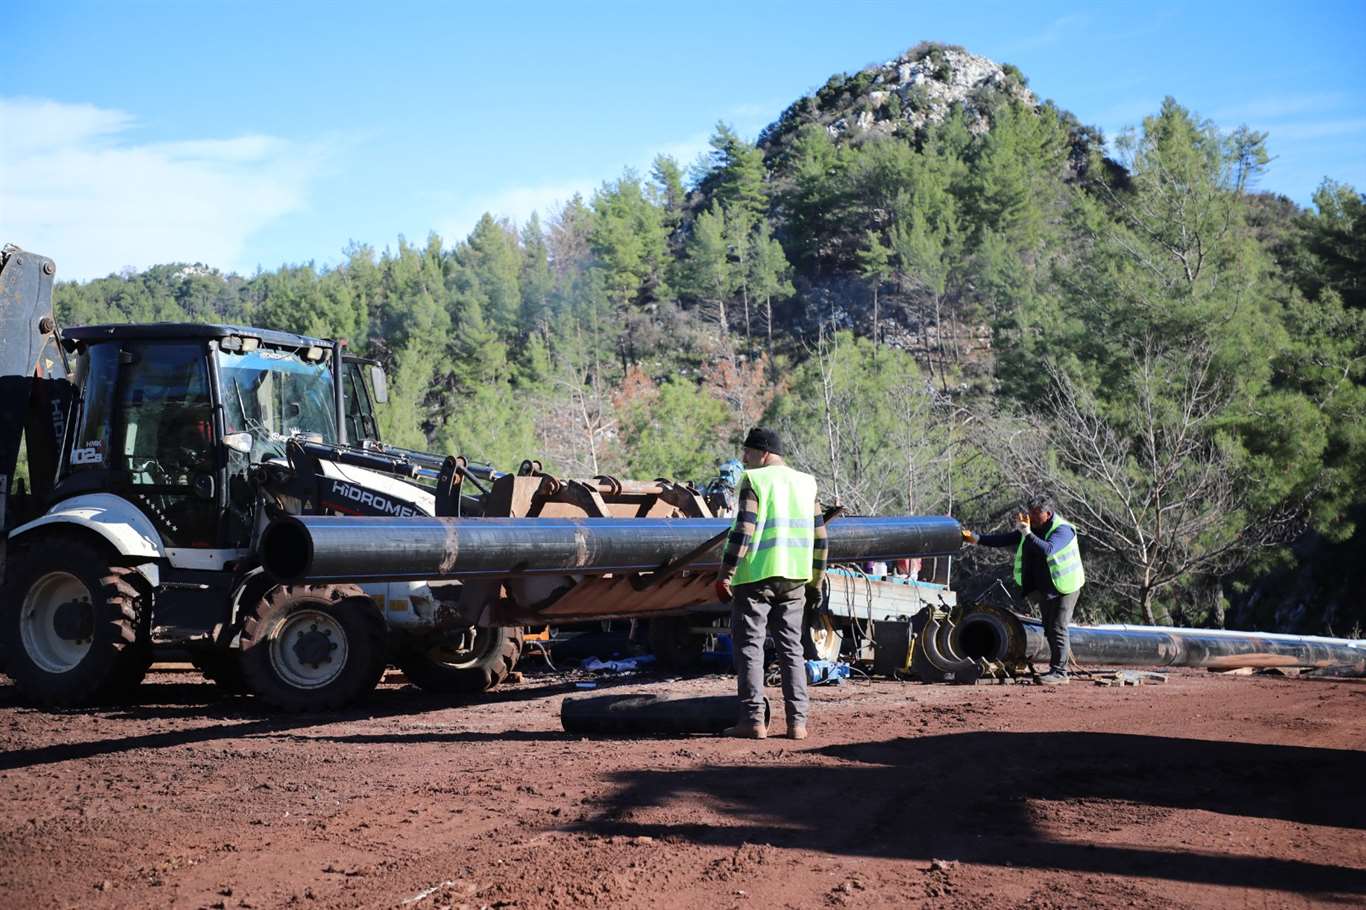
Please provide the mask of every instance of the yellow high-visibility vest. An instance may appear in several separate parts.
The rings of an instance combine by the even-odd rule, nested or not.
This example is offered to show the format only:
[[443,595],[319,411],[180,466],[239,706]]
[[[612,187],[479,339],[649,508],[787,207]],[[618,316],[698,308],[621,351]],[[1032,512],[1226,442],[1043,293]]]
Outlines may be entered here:
[[[1085,576],[1077,537],[1074,529],[1074,536],[1070,542],[1047,557],[1047,564],[1052,582],[1059,593],[1065,595],[1079,590],[1085,584]],[[1021,534],[1014,561],[1014,577],[1017,584],[1023,588],[1023,569],[1024,535]],[[1056,513],[1042,536],[1046,540],[1061,526],[1073,527]]]
[[754,535],[749,548],[738,564],[733,582],[742,585],[773,578],[807,581],[811,579],[814,544],[814,525],[817,485],[813,476],[782,465],[772,465],[745,471],[744,475],[758,499]]

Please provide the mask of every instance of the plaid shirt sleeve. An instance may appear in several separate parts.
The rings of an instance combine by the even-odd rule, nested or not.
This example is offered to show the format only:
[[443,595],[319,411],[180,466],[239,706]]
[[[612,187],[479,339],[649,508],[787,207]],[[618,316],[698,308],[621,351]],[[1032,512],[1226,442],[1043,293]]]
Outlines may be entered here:
[[812,566],[812,576],[811,585],[820,582],[826,567],[828,551],[828,535],[823,514],[823,507],[818,499],[814,505],[814,540]]
[[732,529],[726,541],[719,579],[728,582],[734,576],[739,560],[745,555],[752,543],[757,521],[758,497],[746,479],[741,484],[737,494],[737,512]]

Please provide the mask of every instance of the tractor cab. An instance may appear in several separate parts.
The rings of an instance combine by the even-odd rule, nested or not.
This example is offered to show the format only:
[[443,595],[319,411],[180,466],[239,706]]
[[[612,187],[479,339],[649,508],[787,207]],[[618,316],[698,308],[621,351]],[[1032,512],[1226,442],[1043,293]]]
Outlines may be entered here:
[[54,500],[95,490],[128,498],[150,519],[168,550],[239,549],[249,545],[255,500],[249,480],[252,466],[284,457],[291,437],[332,444],[338,440],[336,397],[332,360],[335,348],[319,340],[279,332],[223,326],[154,324],[77,327],[62,333],[72,360],[77,403],[53,495]]
[[379,427],[376,420],[374,402],[387,403],[387,383],[385,373],[377,360],[347,353],[342,356],[342,382],[343,406],[341,410],[343,437],[340,441],[351,445],[380,441]]

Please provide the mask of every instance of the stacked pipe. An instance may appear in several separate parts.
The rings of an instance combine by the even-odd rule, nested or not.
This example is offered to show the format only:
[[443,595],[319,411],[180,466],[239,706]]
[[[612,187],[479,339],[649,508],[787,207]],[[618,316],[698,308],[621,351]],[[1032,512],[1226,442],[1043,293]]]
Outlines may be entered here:
[[[576,518],[476,518],[293,516],[274,520],[263,534],[260,550],[263,566],[280,581],[411,581],[442,578],[493,577],[544,574],[595,575],[653,571],[694,550],[725,531],[731,522],[723,519]],[[828,525],[830,562],[952,555],[961,547],[960,523],[950,517],[844,518]],[[716,568],[721,560],[719,543],[691,565],[698,569]]]
[[[1073,626],[1069,630],[1072,659],[1082,666],[1146,667],[1163,666],[1219,669],[1285,667],[1323,669],[1345,674],[1366,674],[1366,641],[1242,631],[1123,625]],[[969,674],[981,659],[1014,667],[1049,661],[1049,649],[1041,621],[990,605],[977,605],[967,608],[955,622],[933,619],[922,633],[935,646],[928,649],[935,669],[951,675]]]

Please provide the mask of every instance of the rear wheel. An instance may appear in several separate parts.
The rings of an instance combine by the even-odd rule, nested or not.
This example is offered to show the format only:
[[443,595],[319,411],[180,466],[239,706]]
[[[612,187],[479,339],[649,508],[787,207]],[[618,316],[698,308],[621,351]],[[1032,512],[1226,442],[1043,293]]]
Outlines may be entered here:
[[354,584],[273,587],[244,619],[241,637],[241,669],[246,686],[267,704],[286,711],[322,711],[339,709],[360,700],[375,688],[385,670],[385,622],[369,599]]
[[445,694],[477,693],[491,689],[506,679],[515,667],[523,645],[523,630],[519,627],[471,627],[460,639],[450,644],[424,649],[415,647],[405,648],[397,657],[398,664],[410,681],[426,691]]
[[57,706],[83,705],[121,697],[141,681],[152,660],[146,630],[151,596],[135,571],[109,564],[107,556],[84,540],[65,536],[50,538],[11,561],[18,566],[7,585],[0,613],[0,632],[7,657],[7,671],[23,694],[43,704]]

